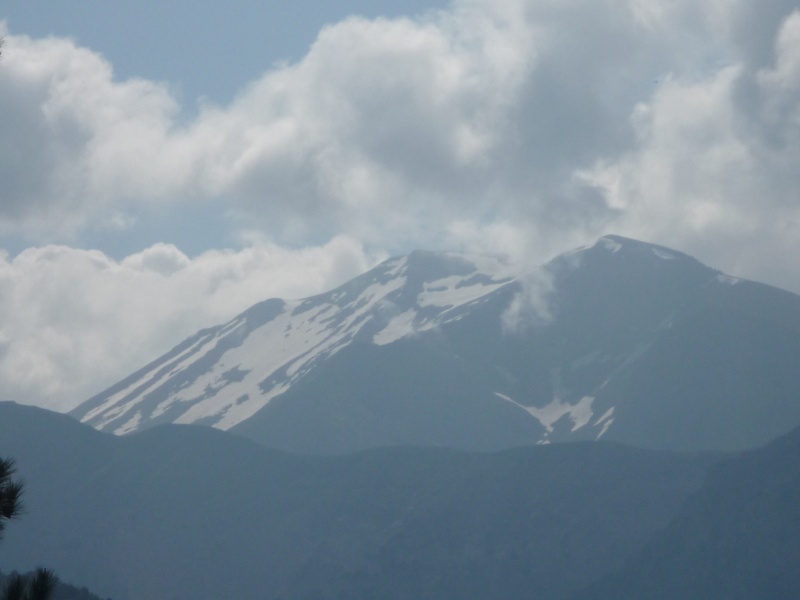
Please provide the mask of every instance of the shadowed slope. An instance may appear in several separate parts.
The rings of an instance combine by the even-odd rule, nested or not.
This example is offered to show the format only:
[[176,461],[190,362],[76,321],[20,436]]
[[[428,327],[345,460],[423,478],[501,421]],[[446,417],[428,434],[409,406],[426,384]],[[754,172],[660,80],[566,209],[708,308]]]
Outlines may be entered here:
[[9,530],[0,554],[3,566],[22,570],[41,560],[69,581],[78,581],[116,600],[191,598],[195,600],[288,598],[531,598],[531,589],[544,598],[557,598],[574,591],[623,564],[658,529],[666,525],[684,498],[701,484],[709,458],[639,450],[603,443],[520,448],[492,454],[473,454],[441,449],[386,448],[337,457],[305,457],[282,454],[211,428],[167,426],[123,438],[101,434],[66,417],[4,402],[0,407],[0,453],[15,456],[28,485],[28,516]]

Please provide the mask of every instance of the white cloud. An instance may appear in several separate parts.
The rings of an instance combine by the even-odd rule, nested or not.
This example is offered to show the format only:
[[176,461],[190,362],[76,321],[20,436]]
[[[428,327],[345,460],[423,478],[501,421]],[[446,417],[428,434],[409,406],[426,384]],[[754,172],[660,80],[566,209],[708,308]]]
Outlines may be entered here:
[[[118,81],[102,56],[69,40],[8,34],[0,75],[0,230],[40,244],[2,263],[0,349],[7,396],[61,406],[127,372],[198,327],[229,319],[233,312],[270,295],[303,296],[367,266],[360,243],[373,254],[424,247],[506,252],[533,266],[603,233],[613,232],[674,246],[736,275],[764,280],[800,291],[800,263],[785,257],[800,255],[800,14],[793,0],[672,0],[456,0],[449,10],[414,19],[349,19],[323,29],[303,60],[267,70],[226,106],[201,105],[196,115],[183,111],[168,85],[144,80]],[[154,219],[138,217],[164,203],[190,214],[203,201],[226,207],[233,223],[253,232],[241,250],[211,251],[191,259],[169,244],[158,244],[118,262],[101,253],[48,245],[52,241],[78,241],[86,231],[114,231],[127,236]]]
[[12,35],[7,37],[6,51],[0,72],[0,125],[5,133],[0,140],[0,173],[4,186],[0,209],[0,224],[7,230],[26,230],[35,234],[68,235],[93,219],[93,215],[107,206],[133,198],[140,201],[170,194],[187,185],[187,163],[178,151],[165,152],[165,144],[174,127],[173,121],[179,108],[165,86],[142,80],[114,82],[111,65],[94,52],[77,46],[70,40],[51,38],[40,40]]
[[0,259],[0,397],[61,410],[69,409],[92,394],[126,376],[203,327],[220,324],[257,302],[270,297],[303,297],[326,290],[366,270],[371,264],[356,241],[340,236],[325,245],[292,251],[258,240],[239,251],[210,251],[191,260],[171,245],[159,244],[117,262],[102,253],[54,245],[28,249],[12,259],[7,254]]
[[[145,81],[114,81],[111,66],[99,56],[66,40],[9,36],[8,57],[0,74],[1,119],[14,133],[4,139],[3,177],[8,182],[0,213],[9,228],[68,232],[115,222],[122,213],[135,222],[130,206],[159,202],[183,202],[188,212],[197,201],[224,199],[243,220],[285,243],[300,244],[345,232],[373,245],[433,245],[453,220],[483,224],[513,223],[535,236],[562,239],[623,227],[637,231],[634,204],[589,183],[614,180],[644,196],[642,205],[669,212],[689,240],[701,219],[718,220],[713,197],[727,194],[729,168],[742,180],[735,153],[760,131],[741,128],[742,111],[761,109],[741,102],[743,73],[760,82],[761,105],[790,111],[794,48],[792,26],[783,27],[775,69],[752,77],[754,50],[738,40],[752,2],[737,0],[657,2],[653,0],[461,1],[448,10],[415,20],[352,18],[325,28],[302,61],[270,69],[240,93],[230,106],[205,106],[191,119],[184,116],[167,86]],[[695,219],[678,218],[666,205],[682,202],[667,194],[683,192],[672,181],[658,193],[643,190],[643,178],[624,165],[645,164],[660,184],[673,167],[696,182],[692,197],[703,195],[705,206],[692,208]],[[688,158],[699,153],[711,161],[706,170]],[[775,43],[777,30],[758,32]],[[660,158],[671,151],[671,167]],[[788,16],[773,6],[768,13]]]
[[383,234],[386,211],[390,211],[411,239],[415,220],[455,211],[451,203],[457,194],[466,203],[483,202],[473,189],[475,180],[485,187],[495,148],[508,128],[508,111],[536,55],[521,2],[477,4],[425,21],[352,18],[324,29],[302,62],[268,71],[227,107],[205,106],[194,121],[182,123],[178,105],[166,86],[141,80],[115,82],[111,66],[100,56],[65,39],[36,40],[10,34],[0,89],[0,124],[14,133],[4,138],[4,179],[9,182],[0,210],[7,227],[64,236],[129,203],[226,197],[272,232],[306,239],[346,231],[379,240]]
[[800,252],[800,169],[800,42],[800,12],[787,16],[777,34],[772,64],[755,69],[741,62],[718,69],[699,79],[672,75],[661,84],[649,101],[640,103],[630,118],[638,140],[622,157],[600,161],[582,176],[602,190],[609,205],[620,212],[613,224],[620,232],[678,247],[728,271],[799,290],[800,268],[784,257]]
[[521,289],[513,297],[510,304],[501,316],[501,321],[503,332],[509,335],[519,334],[549,324],[553,319],[556,308],[553,303],[553,296],[555,291],[552,272],[546,267],[539,267],[520,278]]

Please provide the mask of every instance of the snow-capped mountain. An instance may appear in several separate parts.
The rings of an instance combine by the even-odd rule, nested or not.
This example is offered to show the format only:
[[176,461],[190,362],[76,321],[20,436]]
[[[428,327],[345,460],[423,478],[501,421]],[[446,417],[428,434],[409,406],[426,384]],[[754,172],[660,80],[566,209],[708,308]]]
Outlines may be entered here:
[[323,362],[354,342],[365,342],[381,346],[413,334],[426,331],[461,317],[467,305],[512,281],[513,273],[501,261],[492,258],[417,251],[406,257],[392,259],[331,292],[303,300],[289,301],[273,299],[257,304],[224,325],[199,332],[150,365],[78,408],[81,419],[100,429],[123,435],[148,424],[164,422],[193,423],[200,421],[225,430],[249,418]]
[[143,369],[79,406],[72,414],[99,429],[122,434],[164,423],[198,423],[236,432],[274,447],[301,452],[340,452],[381,445],[422,444],[484,450],[551,441],[613,439],[650,447],[737,449],[765,442],[800,422],[800,297],[773,288],[729,277],[677,251],[615,236],[605,236],[592,246],[562,255],[533,271],[519,274],[501,260],[450,253],[417,252],[387,261],[333,291],[300,301],[266,300],[221,326],[201,331]]

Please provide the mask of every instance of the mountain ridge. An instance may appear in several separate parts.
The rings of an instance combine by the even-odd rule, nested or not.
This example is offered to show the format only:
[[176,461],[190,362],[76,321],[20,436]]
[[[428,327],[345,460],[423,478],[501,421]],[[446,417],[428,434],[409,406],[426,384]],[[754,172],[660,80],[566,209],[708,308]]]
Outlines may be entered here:
[[766,445],[724,459],[711,467],[704,485],[686,499],[680,511],[665,529],[657,533],[649,543],[619,571],[608,575],[575,596],[570,600],[634,600],[642,598],[665,600],[676,598],[702,598],[711,600],[789,600],[800,596],[800,574],[796,568],[800,555],[800,469],[800,426]]
[[516,447],[496,453],[476,453],[446,448],[384,447],[338,456],[298,456],[271,449],[223,431],[191,425],[163,425],[125,436],[106,435],[63,415],[10,403],[0,403],[0,456],[15,456],[20,475],[26,479],[27,515],[8,529],[0,551],[3,566],[22,570],[42,562],[70,581],[79,581],[116,600],[192,598],[196,600],[286,598],[298,599],[371,598],[528,598],[532,589],[549,598],[561,598],[619,567],[674,516],[686,496],[701,486],[705,472],[718,457],[635,449],[612,443]]
[[[800,381],[789,358],[800,353],[800,296],[726,275],[679,251],[611,234],[521,274],[498,258],[420,251],[388,260],[330,292],[299,300],[273,299],[257,304],[225,324],[199,332],[151,364],[79,406],[71,414],[100,429],[121,434],[168,422],[204,424],[232,431],[265,444],[293,452],[336,453],[392,444],[440,445],[473,450],[494,450],[523,444],[605,439],[646,447],[695,450],[739,450],[766,442],[800,421]],[[715,357],[708,372],[698,370],[704,355]]]

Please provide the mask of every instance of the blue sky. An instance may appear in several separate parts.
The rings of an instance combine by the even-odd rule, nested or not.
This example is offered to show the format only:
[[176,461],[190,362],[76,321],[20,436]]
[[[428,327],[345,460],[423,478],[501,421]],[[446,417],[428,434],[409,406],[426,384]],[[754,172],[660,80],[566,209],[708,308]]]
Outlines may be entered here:
[[6,34],[0,76],[0,397],[65,410],[143,365],[201,327],[218,324],[265,297],[302,297],[331,288],[389,256],[418,247],[506,254],[522,265],[533,265],[610,232],[675,247],[731,274],[800,291],[800,117],[800,13],[795,0],[672,0],[455,0],[445,3],[386,1],[262,3],[46,1],[8,1],[0,11],[0,27]]
[[446,7],[448,2],[412,0],[263,1],[255,2],[239,1],[224,3],[201,0],[176,0],[161,2],[152,0],[111,2],[100,0],[77,0],[69,2],[8,0],[5,4],[3,15],[12,31],[38,37],[53,35],[73,38],[80,44],[103,54],[113,65],[116,76],[121,79],[136,77],[168,82],[175,87],[187,110],[201,97],[217,103],[227,103],[248,83],[277,63],[284,61],[295,62],[305,55],[321,28],[352,15],[361,15],[368,18],[411,16]]

